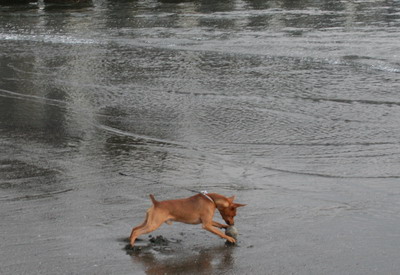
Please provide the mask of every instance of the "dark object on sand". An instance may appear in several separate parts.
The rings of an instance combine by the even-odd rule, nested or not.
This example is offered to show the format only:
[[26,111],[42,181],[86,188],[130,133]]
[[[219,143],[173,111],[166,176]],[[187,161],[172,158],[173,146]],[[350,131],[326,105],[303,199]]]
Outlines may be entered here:
[[[238,232],[236,228],[237,227],[231,226],[230,226],[225,229],[225,234],[229,236],[235,238],[233,239],[237,240]],[[235,244],[233,243],[232,243],[228,241],[227,240],[226,244]]]
[[152,237],[150,240],[151,243],[158,245],[167,245],[169,244],[169,240],[160,235],[156,237]]
[[128,243],[125,247],[125,249],[127,253],[127,254],[131,255],[137,252],[140,252],[141,251],[143,247],[141,246],[133,246],[133,247],[129,244]]
[[131,244],[127,244],[125,247],[127,254],[132,255],[143,251],[147,251],[153,249],[159,250],[162,246],[163,251],[165,247],[167,247],[170,243],[170,241],[166,238],[161,235],[154,237],[150,235],[149,236],[149,241],[150,243],[146,245],[134,246],[129,245]]

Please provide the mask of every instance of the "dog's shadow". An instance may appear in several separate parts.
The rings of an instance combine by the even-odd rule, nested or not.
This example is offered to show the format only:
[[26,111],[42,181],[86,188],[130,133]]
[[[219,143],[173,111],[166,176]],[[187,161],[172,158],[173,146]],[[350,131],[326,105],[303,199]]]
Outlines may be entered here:
[[232,266],[234,262],[232,254],[234,246],[221,244],[207,248],[201,247],[197,247],[189,249],[181,244],[181,240],[168,240],[160,235],[156,237],[151,237],[148,241],[138,240],[134,247],[130,246],[127,239],[123,239],[127,244],[124,249],[128,255],[130,255],[134,263],[143,265],[144,271],[148,274],[156,275],[161,274],[177,274],[212,273],[213,270],[223,273],[228,270],[232,270]]

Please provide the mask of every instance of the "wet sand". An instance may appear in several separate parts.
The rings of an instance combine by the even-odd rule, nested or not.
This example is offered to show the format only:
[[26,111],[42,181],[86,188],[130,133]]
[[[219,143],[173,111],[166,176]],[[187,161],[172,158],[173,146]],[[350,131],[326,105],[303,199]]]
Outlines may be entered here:
[[[363,274],[397,274],[399,269],[400,157],[400,96],[399,22],[400,6],[397,2],[311,1],[193,1],[122,1],[94,0],[82,5],[48,5],[40,1],[34,5],[0,5],[0,274]],[[192,196],[192,190],[205,190],[231,196],[248,206],[238,209],[235,225],[239,232],[238,245],[228,247],[223,240],[197,226],[174,223],[142,237],[136,250],[126,249],[131,228],[142,222],[151,203],[149,193],[162,200]]]
[[[234,185],[220,184],[213,186],[197,186],[201,189],[208,188],[213,191],[228,195],[236,194],[239,201],[249,204],[238,211],[236,226],[240,232],[238,245],[231,247],[225,245],[223,240],[195,226],[176,223],[170,226],[164,225],[151,235],[162,236],[169,240],[168,244],[153,244],[146,235],[136,244],[144,249],[134,251],[126,250],[127,240],[131,227],[140,223],[144,217],[145,211],[151,204],[146,194],[153,193],[160,199],[190,196],[190,192],[179,187],[178,181],[175,188],[158,183],[150,184],[142,180],[119,174],[115,166],[107,164],[106,158],[100,168],[70,148],[57,149],[37,144],[22,145],[21,140],[14,140],[13,145],[2,143],[1,173],[2,177],[1,190],[2,274],[63,274],[68,273],[79,274],[186,274],[190,273],[207,274],[235,273],[254,274],[336,274],[341,273],[364,274],[394,274],[399,267],[397,259],[399,243],[397,214],[399,209],[398,199],[400,188],[396,179],[336,179],[306,176],[271,175],[260,182],[253,181],[253,186],[239,189]],[[13,160],[24,158],[25,162]],[[69,172],[61,171],[67,167]]]

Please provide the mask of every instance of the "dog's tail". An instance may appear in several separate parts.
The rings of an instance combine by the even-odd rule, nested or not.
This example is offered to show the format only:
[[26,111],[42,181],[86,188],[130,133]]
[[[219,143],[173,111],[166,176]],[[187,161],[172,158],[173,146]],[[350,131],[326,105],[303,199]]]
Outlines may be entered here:
[[151,199],[154,206],[156,206],[157,203],[158,205],[158,202],[155,198],[153,194],[151,194],[149,195]]

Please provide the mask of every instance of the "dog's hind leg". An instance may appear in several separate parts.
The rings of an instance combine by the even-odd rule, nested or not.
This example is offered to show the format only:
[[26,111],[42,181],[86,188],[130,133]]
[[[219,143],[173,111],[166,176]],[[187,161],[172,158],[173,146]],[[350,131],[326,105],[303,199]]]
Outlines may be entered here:
[[133,246],[137,237],[144,234],[149,233],[155,230],[161,226],[162,224],[168,220],[165,215],[158,215],[155,213],[159,212],[153,207],[147,211],[147,215],[145,220],[141,225],[136,227],[132,230],[130,238],[130,242],[131,246]]
[[146,217],[143,223],[133,228],[130,235],[130,239],[129,237],[131,245],[133,245],[134,242],[136,238],[133,240],[132,241],[134,234],[134,232],[140,228],[144,227],[146,225],[148,218],[148,213],[146,213]]

